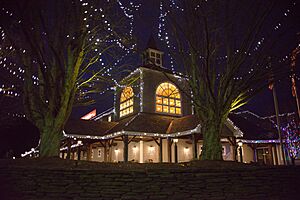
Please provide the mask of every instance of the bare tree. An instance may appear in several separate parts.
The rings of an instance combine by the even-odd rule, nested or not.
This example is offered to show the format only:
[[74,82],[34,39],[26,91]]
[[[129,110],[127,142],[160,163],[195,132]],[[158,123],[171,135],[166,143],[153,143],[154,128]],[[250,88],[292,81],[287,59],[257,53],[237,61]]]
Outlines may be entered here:
[[[70,114],[75,100],[84,100],[83,104],[92,103],[91,99],[86,98],[88,93],[100,83],[109,81],[109,72],[115,60],[119,58],[124,44],[127,46],[131,46],[131,36],[124,30],[128,24],[116,5],[117,1],[97,1],[83,2],[78,0],[70,1],[38,1],[31,0],[27,1],[12,1],[6,2],[1,12],[1,26],[4,31],[5,37],[14,53],[8,58],[21,65],[25,71],[23,92],[25,115],[39,130],[41,135],[40,148],[40,157],[47,157],[58,156],[64,126]],[[7,49],[7,46],[2,48]]]
[[[178,66],[183,66],[188,80],[189,87],[192,92],[192,99],[196,114],[202,123],[203,144],[202,157],[203,160],[222,160],[222,149],[220,139],[220,134],[222,127],[227,119],[230,112],[239,108],[247,103],[254,95],[268,84],[268,77],[270,73],[269,61],[265,49],[268,45],[261,46],[259,40],[260,33],[266,18],[272,9],[272,4],[268,2],[236,1],[178,1],[177,5],[173,5],[167,13],[167,30],[169,34],[167,42],[168,47],[174,52],[173,56],[176,60]],[[277,74],[277,70],[273,69],[273,74]],[[184,89],[178,86],[185,93]]]

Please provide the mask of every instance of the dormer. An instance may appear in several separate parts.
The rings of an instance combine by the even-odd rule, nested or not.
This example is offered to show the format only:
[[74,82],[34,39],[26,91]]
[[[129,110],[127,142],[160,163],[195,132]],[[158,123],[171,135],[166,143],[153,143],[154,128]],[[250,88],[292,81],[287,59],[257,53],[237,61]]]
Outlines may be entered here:
[[155,41],[152,35],[151,35],[148,42],[146,50],[143,52],[142,57],[142,61],[143,65],[150,64],[152,64],[161,67],[163,66],[163,52],[158,49],[156,45]]

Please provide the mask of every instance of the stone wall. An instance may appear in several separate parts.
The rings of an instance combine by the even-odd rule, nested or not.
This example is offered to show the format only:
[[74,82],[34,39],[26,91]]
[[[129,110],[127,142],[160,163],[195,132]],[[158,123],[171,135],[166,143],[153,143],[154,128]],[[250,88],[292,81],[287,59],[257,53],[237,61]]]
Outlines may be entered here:
[[225,167],[218,165],[220,167],[199,167],[199,165],[187,164],[148,164],[104,164],[99,163],[97,168],[80,168],[78,163],[74,161],[73,164],[66,167],[47,167],[46,164],[41,167],[36,167],[29,165],[6,165],[0,162],[0,199],[53,199],[57,200],[62,199],[86,200],[91,199],[196,199],[237,199],[241,200],[246,199],[270,199],[274,200],[281,199],[300,199],[299,189],[300,181],[300,167],[277,167],[273,168],[240,166],[236,167]]

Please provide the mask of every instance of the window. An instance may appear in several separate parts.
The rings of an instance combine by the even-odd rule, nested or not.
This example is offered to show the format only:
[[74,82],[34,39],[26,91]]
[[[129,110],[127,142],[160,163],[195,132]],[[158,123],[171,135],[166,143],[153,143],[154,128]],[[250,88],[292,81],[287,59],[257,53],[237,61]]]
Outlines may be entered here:
[[133,97],[134,95],[132,87],[127,87],[122,91],[120,101],[120,117],[125,116],[133,112]]
[[154,64],[158,66],[162,66],[162,57],[161,53],[157,53],[153,51],[150,52],[150,57],[149,57],[151,62],[153,63],[151,64]]
[[163,83],[159,85],[156,91],[156,112],[168,113],[172,114],[176,114],[180,115],[181,113],[181,105],[180,94],[177,88],[173,84],[169,83]]

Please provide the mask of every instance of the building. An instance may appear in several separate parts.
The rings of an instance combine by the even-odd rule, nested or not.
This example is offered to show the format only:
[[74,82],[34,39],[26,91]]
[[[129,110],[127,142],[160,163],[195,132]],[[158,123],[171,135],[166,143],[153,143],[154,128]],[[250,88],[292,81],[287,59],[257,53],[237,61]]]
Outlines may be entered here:
[[[186,162],[200,157],[202,144],[201,123],[193,113],[193,108],[191,100],[188,96],[183,94],[183,92],[190,94],[190,90],[179,91],[177,84],[183,89],[186,84],[185,78],[163,67],[163,53],[156,46],[152,37],[148,43],[148,47],[143,54],[142,60],[143,64],[124,79],[120,85],[115,87],[114,104],[114,108],[95,116],[95,111],[86,115],[84,118],[90,118],[89,115],[94,116],[89,120],[71,120],[66,124],[61,151],[61,156],[65,158],[81,159],[104,162],[110,162],[129,161],[142,163],[151,162]],[[221,138],[224,160],[235,160],[240,158],[239,154],[237,142],[244,142],[243,149],[244,162],[254,162],[259,161],[261,153],[265,155],[267,151],[263,144],[261,152],[260,145],[255,147],[248,138],[243,138],[243,132],[232,120],[228,119],[223,128],[221,134]],[[274,141],[268,151],[269,153],[275,151],[278,145]],[[270,162],[268,157],[264,163],[269,164],[276,164],[277,155]],[[239,122],[238,117],[233,117],[235,121]]]

